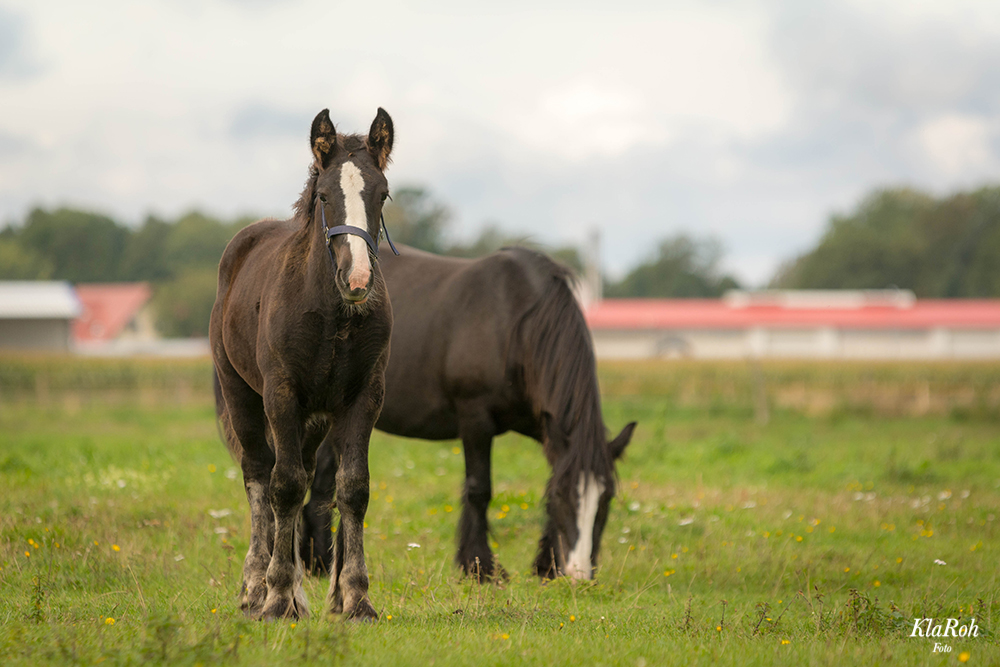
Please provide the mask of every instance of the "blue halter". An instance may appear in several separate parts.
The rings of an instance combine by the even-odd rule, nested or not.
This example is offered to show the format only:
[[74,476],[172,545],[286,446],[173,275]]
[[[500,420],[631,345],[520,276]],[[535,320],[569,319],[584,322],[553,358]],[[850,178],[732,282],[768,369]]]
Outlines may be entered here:
[[[376,259],[378,259],[378,242],[372,238],[367,231],[359,227],[348,225],[340,225],[329,228],[326,221],[325,214],[325,204],[321,203],[321,215],[324,232],[327,242],[327,246],[332,262],[334,260],[330,244],[334,236],[345,234],[350,234],[358,236],[362,238]],[[394,254],[398,256],[400,254],[395,247],[390,238],[385,224],[384,215],[381,218],[381,228],[379,231],[379,239],[384,235]]]

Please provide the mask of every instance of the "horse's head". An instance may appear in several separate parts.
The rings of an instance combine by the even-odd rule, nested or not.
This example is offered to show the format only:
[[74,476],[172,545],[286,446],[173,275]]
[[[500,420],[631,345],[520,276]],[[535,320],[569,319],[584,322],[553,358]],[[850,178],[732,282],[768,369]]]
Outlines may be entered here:
[[[380,107],[367,137],[356,135],[338,135],[326,109],[318,114],[312,123],[311,142],[317,176],[315,185],[312,211],[314,224],[321,225],[335,265],[335,284],[346,303],[362,304],[367,300],[374,278],[372,262],[376,253],[382,206],[388,195],[388,186],[384,171],[388,163],[393,141],[393,123],[388,114]],[[334,234],[326,235],[329,228]]]
[[631,437],[636,424],[632,422],[626,426],[618,436],[609,442],[602,438],[600,444],[606,448],[595,457],[577,457],[578,448],[570,446],[557,463],[547,491],[548,522],[539,544],[539,550],[535,563],[535,572],[540,576],[550,578],[564,574],[576,579],[588,580],[593,578],[602,534],[607,520],[610,503],[615,494],[615,463],[621,456]]

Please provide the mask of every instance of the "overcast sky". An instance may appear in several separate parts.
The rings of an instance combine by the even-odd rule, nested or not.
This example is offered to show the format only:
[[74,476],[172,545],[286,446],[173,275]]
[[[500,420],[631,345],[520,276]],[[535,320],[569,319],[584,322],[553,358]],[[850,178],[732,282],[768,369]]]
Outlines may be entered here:
[[679,232],[718,237],[726,248],[726,266],[749,284],[765,283],[779,263],[816,242],[832,212],[851,210],[863,194],[880,185],[911,185],[939,194],[1000,180],[1000,2],[843,2],[559,3],[505,1],[487,9],[480,3],[419,3],[243,0],[43,1],[0,0],[0,220],[21,220],[32,205],[86,207],[135,224],[151,213],[170,217],[196,207],[221,217],[245,213],[287,216],[307,174],[309,124],[325,106],[341,131],[366,132],[379,105],[392,114],[397,134],[389,185],[422,184],[455,213],[454,233],[468,239],[488,220],[550,244],[581,243],[594,225],[603,229],[603,263],[613,276],[651,255],[659,238]]

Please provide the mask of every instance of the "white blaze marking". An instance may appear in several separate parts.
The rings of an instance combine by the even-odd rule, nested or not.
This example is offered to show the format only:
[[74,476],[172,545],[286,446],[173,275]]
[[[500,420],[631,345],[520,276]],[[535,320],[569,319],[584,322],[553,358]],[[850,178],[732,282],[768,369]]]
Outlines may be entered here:
[[592,578],[592,561],[593,533],[600,497],[605,490],[604,485],[597,481],[592,474],[581,472],[578,489],[577,527],[578,533],[577,541],[567,558],[566,567],[566,574],[572,578],[588,580]]
[[[361,195],[365,185],[361,172],[353,162],[347,162],[342,166],[340,184],[344,196],[345,210],[345,224],[358,227],[367,231],[368,227],[364,202]],[[348,234],[347,237],[352,259],[351,269],[348,278],[349,287],[353,290],[367,286],[371,272],[371,267],[368,254],[368,247],[364,239],[356,235]]]

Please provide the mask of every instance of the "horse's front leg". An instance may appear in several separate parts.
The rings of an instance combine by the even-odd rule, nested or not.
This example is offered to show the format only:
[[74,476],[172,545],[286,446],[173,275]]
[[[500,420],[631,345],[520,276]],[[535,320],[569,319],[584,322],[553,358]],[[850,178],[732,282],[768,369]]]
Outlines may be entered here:
[[350,619],[376,619],[378,615],[368,597],[369,580],[364,556],[364,520],[369,500],[369,484],[368,450],[371,432],[378,414],[382,396],[380,388],[375,396],[361,396],[340,424],[335,426],[331,443],[339,452],[339,465],[336,472],[336,504],[341,516],[334,543],[330,585],[327,597],[327,608],[332,613],[345,613]]
[[274,518],[274,537],[270,563],[266,572],[267,595],[261,616],[266,620],[285,617],[294,618],[307,617],[309,613],[308,603],[302,586],[303,568],[298,552],[298,529],[303,501],[315,469],[315,451],[324,436],[316,424],[308,426],[300,410],[297,398],[286,384],[265,387],[264,402],[274,441],[275,461],[269,484],[269,499]]

